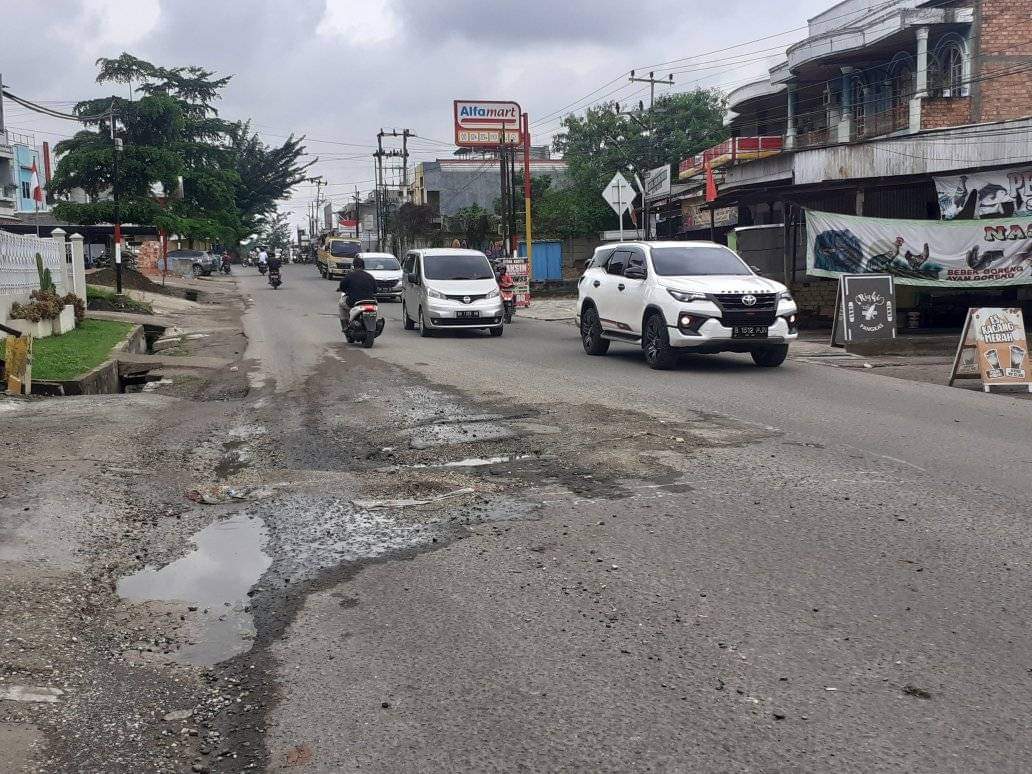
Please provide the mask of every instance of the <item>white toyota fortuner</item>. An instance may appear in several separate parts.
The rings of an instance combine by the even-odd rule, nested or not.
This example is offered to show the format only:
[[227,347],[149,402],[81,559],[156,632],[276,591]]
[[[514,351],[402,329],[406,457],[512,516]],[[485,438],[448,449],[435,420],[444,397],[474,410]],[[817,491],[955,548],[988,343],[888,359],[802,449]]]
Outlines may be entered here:
[[578,322],[585,351],[591,355],[604,355],[613,341],[641,345],[650,368],[663,369],[674,366],[679,352],[749,352],[757,366],[777,367],[786,359],[789,343],[797,338],[795,303],[784,284],[758,276],[738,255],[726,247],[710,242],[634,242],[609,245],[598,249],[579,281]]

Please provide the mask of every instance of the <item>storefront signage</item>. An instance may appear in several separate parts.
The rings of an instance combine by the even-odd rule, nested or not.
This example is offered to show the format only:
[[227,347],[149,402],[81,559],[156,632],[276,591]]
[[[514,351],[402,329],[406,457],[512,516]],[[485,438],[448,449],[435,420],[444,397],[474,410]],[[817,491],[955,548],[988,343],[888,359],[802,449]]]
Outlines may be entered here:
[[515,303],[517,308],[525,308],[530,306],[531,297],[530,290],[527,257],[506,257],[504,261],[507,272],[513,279],[515,284]]
[[[683,202],[682,207],[682,231],[688,231],[709,228],[711,224],[710,210],[705,208],[705,204],[701,199],[696,202]],[[713,210],[713,225],[717,228],[733,226],[738,224],[738,207],[724,207]]]
[[958,378],[980,378],[986,393],[994,386],[1020,387],[1032,392],[1032,373],[1022,312],[1021,308],[975,308],[969,310],[951,374],[950,385]]
[[1018,218],[987,221],[931,221],[884,219],[833,214],[807,210],[806,214],[807,228],[807,273],[813,276],[836,277],[846,274],[891,274],[898,284],[937,287],[992,287],[1032,284],[1032,221]]
[[494,147],[505,144],[521,145],[523,141],[521,127],[521,110],[518,103],[505,101],[473,100],[454,100],[454,133],[456,145],[464,147]]
[[835,315],[832,344],[896,338],[896,306],[894,282],[892,275],[843,275],[840,279],[839,294]]
[[667,165],[647,171],[644,178],[644,185],[647,199],[652,200],[669,196],[671,192],[671,173],[670,166]]
[[991,218],[1032,216],[1032,167],[1025,167],[972,173],[957,176],[935,177],[935,182],[942,220],[965,220]]

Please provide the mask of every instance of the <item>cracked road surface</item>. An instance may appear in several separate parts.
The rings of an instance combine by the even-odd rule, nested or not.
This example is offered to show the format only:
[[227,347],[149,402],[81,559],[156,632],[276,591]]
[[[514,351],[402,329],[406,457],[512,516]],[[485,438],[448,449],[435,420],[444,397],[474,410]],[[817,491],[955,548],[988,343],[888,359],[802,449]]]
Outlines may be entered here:
[[[76,536],[84,549],[62,559],[54,536],[40,536],[8,499],[1,499],[0,568],[28,588],[24,560],[33,542],[77,585],[76,566],[95,579],[73,655],[95,665],[76,669],[24,646],[48,635],[45,614],[3,625],[5,683],[63,687],[69,700],[44,707],[0,700],[0,741],[38,732],[40,744],[22,743],[24,770],[132,770],[469,771],[1024,771],[1032,767],[1027,715],[1032,659],[1027,633],[1030,594],[1028,514],[1032,424],[1029,403],[792,360],[779,370],[756,369],[746,355],[694,357],[670,373],[651,372],[634,349],[615,347],[605,359],[584,356],[573,326],[521,319],[499,339],[458,333],[427,339],[400,329],[400,306],[386,305],[388,328],[370,352],[346,345],[339,334],[334,287],[306,266],[290,266],[278,292],[247,272],[236,278],[249,345],[215,399],[153,395],[65,402],[44,420],[27,405],[0,414],[0,423],[65,439],[84,424],[111,439],[106,471],[71,461],[60,470],[18,436],[7,442],[43,511],[89,511],[108,537]],[[208,592],[203,600],[119,599],[113,589],[163,570]],[[106,735],[98,709],[73,705],[83,692],[122,730]],[[155,697],[131,705],[123,696],[143,680]],[[182,495],[197,486],[219,504],[193,504]],[[112,474],[115,461],[147,475]],[[161,720],[184,707],[187,719]]]

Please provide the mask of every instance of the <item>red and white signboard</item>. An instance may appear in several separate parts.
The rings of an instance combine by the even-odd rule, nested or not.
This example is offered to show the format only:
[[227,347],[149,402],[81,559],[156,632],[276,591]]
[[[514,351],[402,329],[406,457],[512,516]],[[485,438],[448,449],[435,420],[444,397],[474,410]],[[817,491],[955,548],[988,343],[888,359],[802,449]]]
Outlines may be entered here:
[[454,118],[455,144],[464,147],[495,147],[503,145],[521,145],[523,141],[521,126],[521,110],[518,103],[506,101],[472,100],[454,100]]

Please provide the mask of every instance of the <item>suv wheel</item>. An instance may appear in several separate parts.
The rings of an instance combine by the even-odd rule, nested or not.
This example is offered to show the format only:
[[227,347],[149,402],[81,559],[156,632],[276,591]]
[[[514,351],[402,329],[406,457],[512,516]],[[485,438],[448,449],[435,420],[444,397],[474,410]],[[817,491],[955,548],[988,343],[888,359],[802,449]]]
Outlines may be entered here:
[[784,362],[787,357],[789,347],[786,343],[777,346],[754,350],[751,353],[754,363],[758,366],[771,368],[780,366]]
[[602,338],[602,331],[598,313],[594,306],[588,306],[582,311],[580,329],[583,348],[588,355],[596,356],[605,355],[608,351],[610,344],[609,340]]
[[675,366],[677,359],[677,355],[669,340],[669,334],[663,317],[657,313],[649,316],[645,323],[642,340],[642,345],[646,361],[650,368],[657,370],[666,370]]
[[203,267],[199,264],[192,264],[192,274],[194,278],[200,278],[204,273]]

